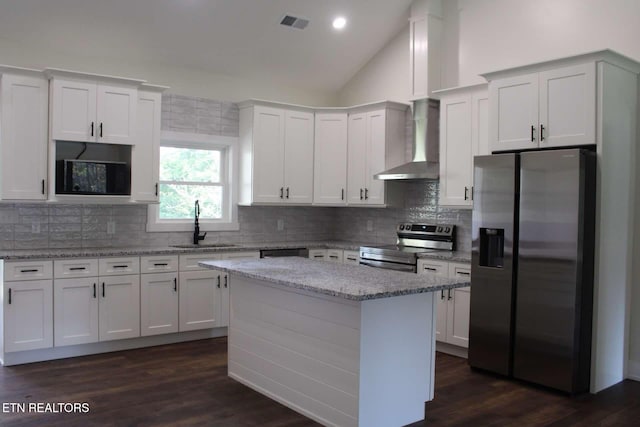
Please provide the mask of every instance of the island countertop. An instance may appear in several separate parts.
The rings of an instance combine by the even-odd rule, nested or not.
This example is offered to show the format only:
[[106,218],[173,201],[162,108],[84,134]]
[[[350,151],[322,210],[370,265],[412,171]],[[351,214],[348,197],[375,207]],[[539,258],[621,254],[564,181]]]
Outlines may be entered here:
[[434,275],[400,272],[364,266],[356,266],[317,261],[296,257],[278,257],[261,259],[206,261],[198,263],[203,267],[218,270],[284,286],[357,301],[444,290],[454,288],[470,286],[470,281],[458,278],[446,278]]

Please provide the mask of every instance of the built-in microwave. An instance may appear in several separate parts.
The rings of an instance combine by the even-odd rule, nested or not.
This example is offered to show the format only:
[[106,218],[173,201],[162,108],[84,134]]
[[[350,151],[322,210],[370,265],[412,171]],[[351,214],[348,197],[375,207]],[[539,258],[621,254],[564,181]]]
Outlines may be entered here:
[[65,159],[56,161],[56,194],[109,195],[131,195],[131,175],[129,165],[125,162]]

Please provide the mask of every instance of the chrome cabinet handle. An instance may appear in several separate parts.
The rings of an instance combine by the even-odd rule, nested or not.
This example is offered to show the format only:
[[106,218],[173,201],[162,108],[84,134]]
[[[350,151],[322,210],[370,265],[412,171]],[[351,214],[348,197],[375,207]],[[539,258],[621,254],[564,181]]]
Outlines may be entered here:
[[221,280],[219,274],[217,277],[217,288],[220,288],[221,286]]
[[103,124],[101,121],[99,128],[100,126],[100,136],[102,139],[103,135]]
[[369,191],[368,188],[365,188],[365,200],[368,200],[369,197],[368,194]]
[[105,282],[103,282],[102,285],[102,296],[104,299],[106,295],[105,294]]
[[91,135],[89,135],[93,137],[94,135],[94,122],[91,122]]
[[228,277],[226,274],[224,277],[224,288],[228,288]]
[[8,291],[8,304],[12,304],[12,288],[9,288]]
[[468,200],[468,187],[465,186],[464,189],[464,199],[465,201]]
[[533,124],[531,127],[531,142],[535,142],[534,131],[535,133],[535,127]]
[[81,271],[85,270],[85,267],[70,267],[69,270],[72,271]]
[[444,300],[445,296],[444,295],[444,290],[441,290],[441,300]]
[[22,269],[21,271],[20,269],[21,273],[26,273],[37,272],[40,270],[36,269]]
[[45,193],[45,181],[46,180],[42,179],[42,189],[41,189],[43,196]]
[[540,124],[540,140],[541,142],[544,141],[545,137],[544,139],[544,129],[545,129],[543,125],[544,124]]
[[280,197],[282,200],[283,196],[284,189],[282,186],[280,189]]
[[344,200],[344,189],[341,189],[341,200]]
[[451,290],[452,289],[448,289],[448,295],[447,299],[450,300],[452,299]]
[[174,278],[174,292],[177,292],[177,278]]
[[290,189],[291,188],[287,187],[286,192],[286,198],[289,199]]
[[97,298],[96,283],[93,283],[93,297],[94,299]]
[[360,200],[363,200],[363,190],[361,187],[360,192]]

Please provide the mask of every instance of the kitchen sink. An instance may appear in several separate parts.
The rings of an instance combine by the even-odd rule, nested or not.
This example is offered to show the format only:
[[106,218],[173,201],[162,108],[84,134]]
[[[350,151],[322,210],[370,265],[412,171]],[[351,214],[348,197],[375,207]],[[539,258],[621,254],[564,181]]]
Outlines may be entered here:
[[225,248],[236,247],[237,245],[232,244],[216,243],[208,244],[204,243],[206,244],[192,244],[174,245],[170,245],[170,247],[179,248],[183,248],[187,249],[194,248]]

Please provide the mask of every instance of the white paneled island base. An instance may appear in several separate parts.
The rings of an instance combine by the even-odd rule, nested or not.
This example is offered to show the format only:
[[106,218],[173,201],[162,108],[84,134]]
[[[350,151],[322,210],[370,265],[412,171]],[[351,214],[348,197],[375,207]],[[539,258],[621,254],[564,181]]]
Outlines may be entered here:
[[232,273],[230,291],[229,376],[324,425],[335,426],[401,426],[424,419],[424,403],[432,399],[435,349],[433,292],[429,292],[357,301],[282,286]]

